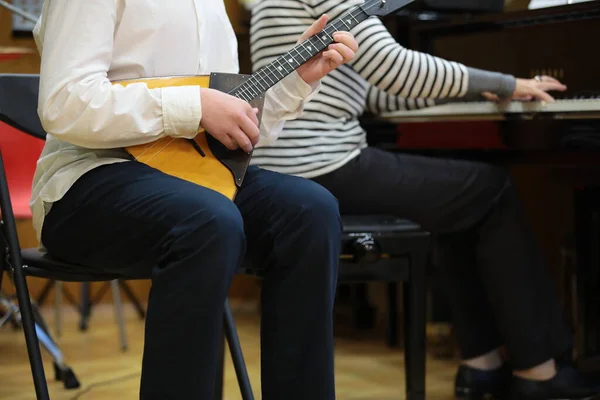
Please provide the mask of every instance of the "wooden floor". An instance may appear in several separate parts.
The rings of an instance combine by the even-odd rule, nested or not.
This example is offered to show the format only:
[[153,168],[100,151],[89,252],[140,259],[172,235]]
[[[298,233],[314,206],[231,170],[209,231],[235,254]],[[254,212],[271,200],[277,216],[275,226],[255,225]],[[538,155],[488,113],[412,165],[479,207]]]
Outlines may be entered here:
[[[126,308],[127,332],[130,350],[123,352],[119,349],[117,331],[110,305],[101,305],[94,308],[89,331],[79,332],[77,315],[69,308],[65,308],[63,314],[63,333],[57,340],[65,356],[81,382],[81,389],[65,390],[61,383],[54,382],[53,377],[51,359],[47,353],[43,354],[52,400],[85,399],[137,399],[138,393],[141,353],[143,342],[143,321],[139,320],[132,309]],[[338,399],[360,399],[381,400],[404,399],[403,353],[398,350],[390,350],[385,346],[381,335],[351,333],[346,332],[336,338],[336,374]],[[0,400],[26,400],[35,399],[22,331],[15,331],[8,325],[0,330]],[[259,344],[258,316],[253,312],[234,311],[237,325],[256,398],[260,399]],[[456,363],[452,361],[440,361],[429,356],[427,368],[427,399],[451,399],[453,379]],[[226,359],[225,399],[240,399],[231,362]],[[53,331],[52,310],[45,310],[44,314]]]

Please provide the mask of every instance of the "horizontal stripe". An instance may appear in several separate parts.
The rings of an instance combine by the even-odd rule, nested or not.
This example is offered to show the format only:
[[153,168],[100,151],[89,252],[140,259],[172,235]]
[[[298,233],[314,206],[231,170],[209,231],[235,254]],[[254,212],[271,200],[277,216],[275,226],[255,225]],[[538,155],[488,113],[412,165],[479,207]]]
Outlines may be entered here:
[[[434,105],[433,99],[464,96],[468,86],[467,68],[459,64],[407,49],[397,43],[378,18],[372,17],[351,30],[360,47],[352,62],[333,71],[323,79],[321,89],[305,107],[302,115],[297,120],[287,121],[278,140],[267,147],[260,147],[254,150],[252,163],[278,172],[311,177],[332,171],[358,154],[366,145],[366,134],[359,124],[358,119],[367,110],[375,113],[423,108]],[[327,13],[331,20],[355,5],[362,4],[363,0],[262,0],[253,8],[250,34],[251,56],[254,71],[263,67],[296,45],[299,36],[323,13]]]

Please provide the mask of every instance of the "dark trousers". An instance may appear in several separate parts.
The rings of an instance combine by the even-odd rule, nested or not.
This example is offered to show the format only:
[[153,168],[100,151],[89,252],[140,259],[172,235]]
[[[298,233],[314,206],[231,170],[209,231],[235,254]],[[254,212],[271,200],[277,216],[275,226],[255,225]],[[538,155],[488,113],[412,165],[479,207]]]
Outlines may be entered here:
[[385,213],[412,220],[438,235],[442,266],[436,280],[443,289],[452,310],[458,344],[464,359],[474,358],[505,344],[514,369],[527,369],[564,353],[571,345],[571,336],[564,319],[549,272],[543,261],[534,236],[526,225],[518,196],[503,168],[482,163],[426,157],[386,152],[368,147],[360,156],[334,172],[314,179],[330,191],[339,200],[341,213]]
[[341,224],[337,202],[329,192],[309,180],[279,174],[252,167],[234,203],[216,192],[170,176],[136,162],[126,162],[97,168],[81,177],[63,199],[53,205],[45,222],[42,240],[52,256],[93,269],[121,272],[135,276],[153,274],[147,314],[140,395],[141,399],[208,399],[213,398],[224,305],[232,277],[245,256],[266,270],[262,288],[261,343],[263,399],[334,399],[332,310],[334,300],[341,239]]

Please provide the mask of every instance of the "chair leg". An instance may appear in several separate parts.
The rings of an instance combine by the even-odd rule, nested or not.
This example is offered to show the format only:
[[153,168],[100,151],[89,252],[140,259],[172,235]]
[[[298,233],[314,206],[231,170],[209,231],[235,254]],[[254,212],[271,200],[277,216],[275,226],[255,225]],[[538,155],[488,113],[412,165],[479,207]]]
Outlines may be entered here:
[[242,397],[243,400],[254,400],[253,394],[246,367],[237,333],[228,300],[225,303],[224,316],[225,334],[227,339],[237,377]]
[[[36,394],[37,400],[45,400],[49,399],[49,395],[45,377],[39,344],[35,330],[32,307],[24,271],[24,266],[13,213],[3,160],[0,151],[0,210],[2,217],[0,229],[4,230],[6,242],[6,251],[10,256],[10,264],[13,269],[13,278],[22,320],[24,332]],[[4,248],[1,254],[6,255]],[[2,242],[1,246],[5,246]]]
[[45,322],[36,305],[32,306],[36,333],[42,347],[53,357],[53,364],[55,375],[55,379],[58,381],[62,381],[65,388],[68,389],[80,388],[80,384],[76,376],[65,360],[62,352],[51,336],[48,327]]
[[49,399],[49,395],[43,365],[40,348],[33,316],[33,312],[27,285],[21,265],[14,268],[14,281],[22,322],[32,373],[37,400],[45,400]]
[[54,286],[56,281],[52,280],[48,280],[43,288],[40,293],[37,299],[36,298],[36,303],[40,306],[42,306],[50,291]]
[[125,295],[129,299],[136,310],[138,314],[139,318],[143,320],[145,317],[145,312],[144,308],[141,303],[134,294],[130,288],[125,280],[119,280],[119,284]]
[[223,334],[221,333],[219,343],[219,356],[217,366],[217,375],[215,385],[215,400],[223,400],[224,386],[225,362],[225,339]]
[[55,327],[56,335],[60,337],[62,329],[61,311],[62,303],[63,286],[62,282],[56,281],[55,284],[55,303],[54,307],[55,319]]
[[0,328],[2,328],[6,323],[10,321],[15,329],[20,326],[20,313],[17,305],[7,296],[0,290],[0,305],[4,309],[5,313],[0,320]]
[[121,347],[123,351],[127,351],[128,345],[125,324],[123,312],[123,307],[120,294],[119,287],[119,280],[114,280],[110,282],[113,298],[113,305],[115,314],[115,318],[117,323],[119,332]]
[[397,320],[397,282],[389,282],[387,285],[387,324],[386,335],[387,343],[389,347],[394,347],[398,345]]
[[91,312],[90,289],[90,283],[84,281],[81,285],[81,304],[80,327],[79,325],[81,331],[86,331],[88,327],[89,319]]
[[411,261],[411,276],[408,282],[405,283],[403,292],[405,313],[404,330],[405,338],[404,342],[405,354],[406,396],[406,400],[425,400],[426,350],[426,273],[427,253],[424,254],[413,254]]

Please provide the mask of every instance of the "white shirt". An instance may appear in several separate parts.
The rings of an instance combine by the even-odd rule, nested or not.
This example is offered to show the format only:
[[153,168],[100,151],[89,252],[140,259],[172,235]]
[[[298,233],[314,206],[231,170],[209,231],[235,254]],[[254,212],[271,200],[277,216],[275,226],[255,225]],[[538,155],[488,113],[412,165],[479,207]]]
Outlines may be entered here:
[[[104,164],[127,161],[123,147],[150,142],[165,136],[192,138],[197,133],[202,116],[200,88],[195,86],[148,89],[144,83],[125,86],[111,85],[112,80],[179,75],[203,75],[215,72],[239,73],[237,41],[222,0],[46,0],[41,17],[33,31],[41,58],[40,83],[38,111],[42,125],[48,134],[34,177],[31,205],[34,226],[40,241],[43,221],[53,202],[59,201],[77,179],[90,170]],[[309,86],[294,72],[267,92],[262,119],[260,145],[275,141],[283,127],[284,121],[298,117],[305,103],[318,89],[319,85]]]

